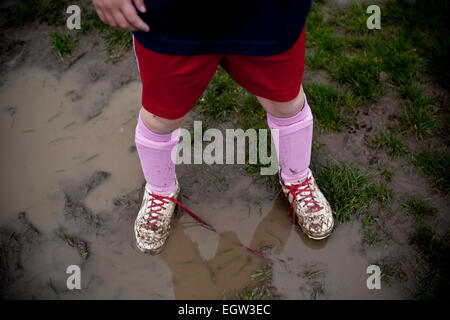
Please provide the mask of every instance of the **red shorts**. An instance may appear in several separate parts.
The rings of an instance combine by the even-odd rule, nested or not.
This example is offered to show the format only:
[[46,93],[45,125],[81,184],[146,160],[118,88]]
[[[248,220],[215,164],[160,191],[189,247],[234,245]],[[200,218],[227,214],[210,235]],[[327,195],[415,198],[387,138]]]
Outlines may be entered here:
[[253,56],[233,54],[204,54],[189,56],[162,54],[143,47],[138,41],[134,40],[135,51],[143,86],[142,97],[142,106],[148,111],[160,117],[171,119],[180,118],[190,111],[204,91],[220,64],[236,82],[254,95],[280,102],[286,102],[294,99],[299,93],[304,71],[305,45],[305,28],[293,46],[283,53],[270,56]]

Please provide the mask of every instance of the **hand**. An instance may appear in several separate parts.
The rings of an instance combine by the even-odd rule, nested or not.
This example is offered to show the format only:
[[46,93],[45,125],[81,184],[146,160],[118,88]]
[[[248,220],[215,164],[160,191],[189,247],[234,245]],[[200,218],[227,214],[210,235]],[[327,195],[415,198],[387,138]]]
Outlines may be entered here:
[[102,21],[110,26],[134,31],[139,30],[149,32],[149,27],[138,15],[136,9],[143,13],[147,12],[144,4],[144,0],[92,0],[99,17]]

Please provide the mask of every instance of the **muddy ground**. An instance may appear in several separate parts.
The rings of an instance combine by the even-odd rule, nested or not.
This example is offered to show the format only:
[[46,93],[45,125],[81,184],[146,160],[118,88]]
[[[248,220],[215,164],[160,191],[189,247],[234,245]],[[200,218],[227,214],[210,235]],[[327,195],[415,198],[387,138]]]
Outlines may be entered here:
[[[186,206],[218,230],[216,234],[195,223],[189,215],[178,209],[174,229],[166,248],[159,256],[142,255],[134,246],[133,223],[140,205],[144,181],[134,143],[134,131],[140,103],[141,87],[134,54],[130,50],[116,61],[105,61],[104,41],[98,34],[92,33],[82,36],[73,55],[61,61],[51,46],[48,34],[55,27],[33,22],[13,31],[20,44],[2,52],[0,99],[0,144],[2,152],[0,163],[0,235],[2,262],[1,271],[2,296],[14,299],[232,299],[254,284],[255,270],[265,267],[267,297],[275,299],[408,299],[414,296],[420,260],[418,251],[408,242],[414,219],[402,213],[401,203],[417,193],[432,200],[438,212],[431,222],[442,235],[449,229],[449,196],[429,185],[427,178],[403,158],[391,159],[384,149],[368,147],[368,143],[379,133],[379,129],[401,112],[399,94],[387,84],[380,100],[356,116],[359,126],[336,133],[322,133],[315,129],[314,140],[322,145],[313,152],[313,163],[317,168],[332,159],[376,170],[381,166],[395,172],[395,179],[385,183],[394,194],[389,211],[375,204],[368,209],[376,221],[374,228],[381,240],[371,246],[364,239],[364,229],[360,218],[339,224],[329,239],[313,242],[291,223],[284,198],[265,185],[263,179],[255,179],[244,171],[244,165],[179,165],[176,170],[182,191],[180,199]],[[380,290],[368,290],[366,267],[372,264],[382,265],[385,277]],[[82,290],[68,290],[66,268],[71,265],[81,266]],[[306,69],[304,82],[328,81],[326,75]],[[191,128],[194,120],[205,119],[195,108],[184,127]],[[265,252],[265,259],[246,250],[240,244]],[[430,92],[447,97],[446,92],[430,85]],[[235,126],[230,120],[220,125],[221,130]]]

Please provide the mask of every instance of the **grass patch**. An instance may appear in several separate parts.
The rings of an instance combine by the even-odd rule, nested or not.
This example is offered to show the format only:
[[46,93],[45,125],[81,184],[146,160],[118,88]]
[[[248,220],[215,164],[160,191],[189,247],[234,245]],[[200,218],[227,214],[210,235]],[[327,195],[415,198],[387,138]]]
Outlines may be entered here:
[[437,209],[432,206],[430,200],[428,199],[421,198],[417,197],[413,197],[405,202],[401,205],[406,213],[412,215],[417,218],[422,218],[426,216],[432,216],[436,215]]
[[308,97],[308,102],[317,121],[321,131],[331,131],[338,132],[342,130],[344,122],[344,109],[346,105],[343,97],[335,88],[331,86],[314,82],[304,86],[305,93]]
[[92,31],[96,30],[101,32],[102,31],[110,27],[106,24],[101,21],[96,12],[92,7],[83,6],[81,10],[83,13],[81,27],[81,33],[86,34]]
[[256,287],[252,288],[246,287],[241,292],[236,295],[236,300],[265,300],[268,298],[268,294],[267,290],[263,287]]
[[420,51],[421,55],[427,57],[427,67],[431,73],[440,85],[448,89],[450,88],[450,63],[447,57],[450,56],[450,38],[447,36],[450,25],[448,18],[450,15],[450,3],[446,0],[437,0],[433,1],[419,0],[412,1],[406,0],[389,0],[382,11],[384,24],[388,25],[401,24],[405,30],[409,30],[408,35],[409,39],[415,44]]
[[[259,140],[261,136],[257,135],[257,139],[258,139],[256,147],[257,161],[255,164],[248,163],[246,160],[245,167],[245,171],[253,177],[253,179],[261,179],[266,187],[270,190],[273,191],[279,188],[278,174],[268,175],[261,175],[261,169],[266,167],[270,167],[271,163],[264,165],[261,163],[260,152],[260,144]],[[271,144],[269,148],[268,155],[276,153],[275,149],[274,144]],[[268,129],[268,133],[267,142],[268,144],[272,142],[272,137],[270,132]],[[246,159],[249,159],[249,148],[247,148],[246,153]]]
[[414,133],[417,139],[421,139],[433,132],[436,127],[436,122],[432,115],[432,106],[433,100],[425,95],[423,89],[415,85],[404,88],[404,93],[408,98],[408,100],[404,106],[404,111],[400,120],[402,129]]
[[[323,9],[317,3],[313,5],[307,22],[308,42],[309,50],[306,57],[306,62],[312,69],[326,69],[334,79],[349,86],[361,104],[365,104],[376,101],[381,92],[380,72],[386,72],[388,81],[397,87],[405,99],[403,116],[401,118],[401,130],[411,132],[419,139],[437,130],[432,108],[433,102],[416,83],[420,72],[428,70],[435,73],[436,77],[450,74],[446,57],[450,51],[449,38],[444,36],[449,25],[444,13],[450,14],[448,1],[439,0],[430,4],[424,0],[410,1],[406,0],[388,1],[381,11],[383,24],[382,30],[367,30],[365,6],[358,3],[353,3],[344,8],[335,10],[330,18],[325,22]],[[441,81],[441,85],[448,86],[449,81]],[[430,25],[434,28],[422,27]]]
[[121,58],[123,54],[131,49],[133,45],[132,40],[132,35],[130,31],[121,29],[114,28],[102,22],[95,11],[88,7],[85,7],[81,10],[84,12],[81,27],[81,33],[86,34],[92,31],[98,31],[105,41],[106,45],[105,50],[108,55],[108,60],[115,62]]
[[[214,123],[220,122],[226,119],[230,120],[245,131],[251,128],[256,130],[261,129],[267,129],[269,134],[266,142],[271,143],[271,137],[266,120],[266,113],[254,95],[247,92],[241,87],[220,67],[219,67],[205,91],[197,104],[201,113],[207,116]],[[258,159],[256,164],[245,163],[245,171],[254,177],[263,179],[265,185],[271,190],[275,189],[278,184],[277,175],[267,175],[261,176],[260,173],[261,168],[268,165],[263,165],[259,160],[259,141],[258,139],[257,150]],[[247,148],[246,160],[248,157],[248,146]],[[258,132],[256,137],[259,139]]]
[[[68,0],[25,0],[20,4],[10,8],[11,14],[11,20],[5,23],[9,27],[20,27],[30,22],[37,21],[49,25],[64,25],[68,16],[65,9],[71,4]],[[86,34],[94,30],[100,32],[106,43],[105,50],[108,56],[108,60],[117,61],[126,52],[132,48],[132,39],[130,31],[113,28],[107,25],[100,20],[91,3],[87,5],[81,4],[81,27],[80,34]],[[52,37],[52,42],[55,49],[61,57],[70,55],[70,50],[71,41],[66,34],[55,35],[60,31],[54,31]],[[76,37],[71,38],[75,42]]]
[[379,95],[381,90],[381,85],[379,80],[382,64],[382,60],[378,57],[366,54],[367,53],[358,53],[350,57],[344,56],[337,59],[337,64],[335,68],[331,73],[334,78],[342,83],[345,83],[349,85],[353,93],[364,102],[375,101]]
[[72,3],[67,0],[23,0],[19,5],[13,6],[7,9],[9,12],[8,19],[5,23],[6,27],[20,27],[30,22],[37,21],[50,25],[62,25],[66,23],[67,15],[65,11],[67,7]]
[[372,182],[372,175],[362,168],[355,166],[351,166],[345,163],[340,163],[336,161],[334,164],[330,162],[318,170],[316,174],[316,179],[321,189],[334,211],[338,220],[342,222],[349,221],[355,216],[361,214],[363,210],[367,208],[375,201],[385,202],[391,198],[390,192],[385,186]]
[[109,56],[109,59],[116,61],[120,59],[124,53],[130,50],[133,46],[132,39],[132,33],[127,30],[111,28],[108,28],[103,31],[102,35],[105,40],[107,45],[105,49]]
[[405,146],[398,136],[397,132],[387,129],[389,130],[383,130],[370,144],[371,147],[380,147],[388,149],[388,153],[392,159],[394,159],[407,154],[407,150]]
[[239,114],[241,114],[240,122],[241,122],[243,130],[246,130],[250,128],[259,129],[263,129],[261,128],[268,129],[266,118],[266,112],[257,99],[253,94],[246,93],[243,103],[239,107]]
[[54,31],[54,32],[49,33],[49,37],[51,41],[52,45],[53,48],[61,59],[64,59],[64,57],[71,56],[76,46],[78,40],[77,38],[72,36],[67,32]]
[[311,51],[306,53],[305,60],[305,64],[312,69],[316,70],[321,69],[326,69],[328,66],[327,62],[330,57],[329,53],[321,49],[316,48]]
[[411,236],[411,244],[415,246],[419,251],[423,260],[420,266],[420,273],[416,278],[417,292],[414,298],[427,300],[432,299],[444,299],[450,296],[450,239],[450,235],[449,231],[444,237],[438,237],[433,229],[423,224],[417,224]]
[[250,276],[250,280],[248,284],[236,295],[236,300],[266,300],[272,298],[273,294],[272,290],[274,290],[270,286],[272,279],[272,269],[271,265],[264,265],[259,269],[254,271],[254,273]]
[[394,171],[384,168],[383,168],[380,174],[381,177],[387,182],[392,182],[395,176],[395,175]]
[[366,23],[368,16],[366,13],[365,8],[358,2],[349,5],[348,7],[336,10],[332,18],[331,23],[342,27],[347,31],[353,33],[365,33],[371,30],[367,30],[367,23]]
[[244,130],[251,128],[257,129],[262,128],[267,128],[266,117],[265,111],[258,101],[255,96],[247,92],[232,79],[226,71],[219,67],[202,96],[199,100],[197,104],[200,108],[200,112],[206,115],[211,119],[216,122],[222,121],[226,118],[230,119]]
[[431,178],[433,185],[444,192],[448,194],[450,190],[450,153],[446,150],[437,150],[431,146],[426,149],[416,154],[411,157],[411,161],[416,167],[420,168],[422,172],[426,175]]
[[108,60],[117,61],[122,57],[124,53],[128,51],[133,47],[132,38],[132,33],[127,30],[114,28],[102,22],[98,16],[95,10],[93,10],[91,6],[83,6],[82,11],[83,13],[80,33],[86,34],[92,31],[98,31],[106,43],[105,51],[108,55]]
[[[382,55],[383,69],[388,75],[390,80],[399,87],[411,85],[413,81],[417,76],[418,71],[421,69],[420,61],[415,51],[414,50],[397,39],[390,45],[386,45],[382,47],[380,55]],[[383,40],[389,40],[388,38]]]
[[239,97],[243,89],[237,85],[237,83],[221,68],[218,69],[212,79],[201,98],[199,99],[200,111],[207,115],[215,121],[221,121],[231,113],[238,111],[239,101]]
[[362,217],[361,221],[362,225],[362,229],[363,241],[370,246],[378,245],[381,241],[379,234],[375,230],[374,226],[376,222],[376,218],[374,218],[372,214],[369,213],[363,217]]
[[315,282],[317,283],[314,283],[311,295],[310,296],[310,300],[318,300],[320,297],[321,296],[325,294],[325,291],[324,284],[320,282]]
[[305,282],[298,287],[305,299],[316,300],[320,299],[321,297],[325,295],[325,286],[323,280],[326,275],[327,271],[324,269],[319,269],[314,266],[309,267],[307,266],[305,271],[297,275],[304,279]]
[[379,260],[372,263],[378,265],[381,270],[381,281],[387,285],[392,285],[394,281],[407,281],[408,279],[407,275],[403,269],[401,261],[402,260],[395,256],[385,256]]
[[305,45],[309,48],[314,48],[313,52],[306,55],[306,64],[313,69],[324,69],[329,70],[330,65],[332,65],[336,56],[341,55],[344,48],[344,44],[343,40],[334,34],[334,26],[324,22],[324,15],[321,8],[318,3],[313,1],[310,13],[306,22],[306,37],[308,40]]

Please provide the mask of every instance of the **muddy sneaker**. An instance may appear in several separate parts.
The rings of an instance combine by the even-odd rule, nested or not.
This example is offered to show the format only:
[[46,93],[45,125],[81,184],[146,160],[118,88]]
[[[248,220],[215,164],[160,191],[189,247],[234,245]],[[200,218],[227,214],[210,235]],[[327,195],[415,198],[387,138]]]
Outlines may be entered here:
[[310,169],[309,168],[307,177],[303,182],[295,184],[284,183],[280,176],[280,182],[284,194],[290,205],[290,213],[295,224],[295,217],[297,215],[298,223],[304,233],[311,239],[320,240],[329,236],[333,230],[334,224],[334,219],[331,207],[325,197],[320,190],[314,178]]
[[167,196],[162,196],[154,194],[152,192],[146,185],[144,195],[140,210],[137,216],[134,227],[136,239],[136,243],[139,250],[145,253],[154,254],[158,254],[163,250],[171,231],[174,219],[173,217],[175,208],[178,202],[176,199],[178,196],[180,189],[177,181],[177,191]]

